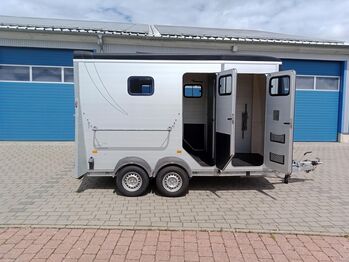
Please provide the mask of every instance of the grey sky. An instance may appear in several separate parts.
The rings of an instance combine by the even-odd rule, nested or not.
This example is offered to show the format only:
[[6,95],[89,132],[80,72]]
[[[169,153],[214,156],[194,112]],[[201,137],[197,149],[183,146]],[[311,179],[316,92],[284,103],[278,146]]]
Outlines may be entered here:
[[349,41],[349,0],[343,0],[268,0],[170,0],[93,0],[63,0],[59,1],[45,0],[2,0],[0,12],[1,15],[80,19],[156,24],[215,27],[242,29],[254,29],[301,35],[313,36],[319,38]]

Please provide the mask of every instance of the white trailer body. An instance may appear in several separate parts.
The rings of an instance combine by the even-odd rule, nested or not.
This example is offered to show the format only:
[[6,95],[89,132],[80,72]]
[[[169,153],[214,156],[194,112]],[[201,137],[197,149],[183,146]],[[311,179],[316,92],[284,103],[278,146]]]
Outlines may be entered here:
[[[279,72],[280,60],[268,57],[193,55],[107,54],[77,53],[74,58],[76,110],[76,166],[75,177],[79,178],[85,175],[104,176],[118,176],[120,170],[128,166],[138,166],[150,177],[156,177],[164,167],[175,166],[183,170],[187,176],[249,175],[275,171],[290,175],[292,170],[294,98],[295,94],[295,71]],[[128,183],[137,183],[144,178],[135,176],[136,171],[120,181],[127,189]],[[169,182],[186,184],[172,171],[172,180],[159,182],[159,186],[166,185],[170,196]],[[178,195],[173,189],[172,196]]]

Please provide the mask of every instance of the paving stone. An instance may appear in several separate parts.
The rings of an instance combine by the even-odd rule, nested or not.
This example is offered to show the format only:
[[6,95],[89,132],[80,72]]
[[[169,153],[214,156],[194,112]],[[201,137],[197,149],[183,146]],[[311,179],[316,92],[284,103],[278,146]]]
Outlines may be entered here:
[[193,178],[190,182],[190,192],[182,198],[168,199],[153,193],[137,198],[128,198],[114,194],[113,178],[84,178],[78,181],[72,177],[74,170],[74,143],[66,142],[0,142],[0,177],[2,184],[0,191],[0,224],[4,225],[97,226],[113,226],[125,228],[194,229],[225,230],[257,230],[338,234],[349,234],[349,183],[347,171],[349,167],[349,145],[336,143],[295,143],[294,158],[299,159],[304,151],[313,151],[313,156],[319,156],[324,163],[313,174],[293,174],[288,185],[282,183],[282,175],[275,174],[265,177],[217,177]]

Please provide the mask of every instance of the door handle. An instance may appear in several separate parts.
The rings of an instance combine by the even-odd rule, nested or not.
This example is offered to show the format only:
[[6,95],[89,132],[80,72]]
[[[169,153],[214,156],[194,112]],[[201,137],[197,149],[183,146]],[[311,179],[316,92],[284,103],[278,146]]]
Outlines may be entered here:
[[232,124],[234,124],[234,120],[233,117],[228,117],[227,120],[232,122]]
[[291,129],[293,126],[292,121],[288,122],[285,122],[282,124],[290,126]]
[[234,114],[232,114],[231,117],[228,117],[227,120],[232,122],[233,125],[234,123]]

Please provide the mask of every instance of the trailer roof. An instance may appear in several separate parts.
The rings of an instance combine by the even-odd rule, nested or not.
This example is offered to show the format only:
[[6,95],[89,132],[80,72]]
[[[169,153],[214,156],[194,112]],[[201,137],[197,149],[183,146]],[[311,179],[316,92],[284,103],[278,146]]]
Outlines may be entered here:
[[88,59],[122,60],[203,60],[201,61],[208,60],[213,60],[236,61],[252,61],[275,62],[280,62],[282,61],[278,58],[268,56],[244,55],[197,55],[175,54],[133,54],[135,53],[130,54],[104,53],[97,53],[80,51],[76,51],[74,54],[74,59],[85,59],[90,60]]

